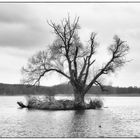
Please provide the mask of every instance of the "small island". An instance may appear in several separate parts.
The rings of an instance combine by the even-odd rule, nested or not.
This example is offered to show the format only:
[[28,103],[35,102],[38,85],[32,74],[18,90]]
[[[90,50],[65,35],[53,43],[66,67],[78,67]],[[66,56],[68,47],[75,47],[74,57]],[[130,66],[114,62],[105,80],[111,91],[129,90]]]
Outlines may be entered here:
[[74,100],[57,100],[52,96],[40,96],[42,97],[36,96],[28,96],[27,99],[27,105],[25,105],[21,102],[17,102],[18,105],[22,108],[34,109],[47,110],[76,110],[93,109],[99,109],[103,107],[103,101],[99,98],[91,99],[87,102],[85,102],[85,104],[81,107],[82,106],[78,107],[77,104],[76,106]]

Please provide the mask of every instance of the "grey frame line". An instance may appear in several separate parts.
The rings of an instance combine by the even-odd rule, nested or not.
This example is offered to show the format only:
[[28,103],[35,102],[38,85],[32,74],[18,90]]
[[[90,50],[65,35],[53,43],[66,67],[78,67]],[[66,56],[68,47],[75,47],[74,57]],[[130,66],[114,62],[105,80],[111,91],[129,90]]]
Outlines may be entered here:
[[140,1],[0,1],[0,3],[140,3]]

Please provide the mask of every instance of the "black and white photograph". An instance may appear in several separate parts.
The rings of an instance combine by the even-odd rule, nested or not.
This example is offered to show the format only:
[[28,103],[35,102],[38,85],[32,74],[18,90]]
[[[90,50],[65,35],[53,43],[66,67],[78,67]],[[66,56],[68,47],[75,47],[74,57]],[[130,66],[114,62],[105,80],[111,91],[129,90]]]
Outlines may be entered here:
[[20,2],[0,2],[0,138],[140,138],[140,1],[115,2],[111,1],[87,1],[76,2],[72,1],[42,2]]

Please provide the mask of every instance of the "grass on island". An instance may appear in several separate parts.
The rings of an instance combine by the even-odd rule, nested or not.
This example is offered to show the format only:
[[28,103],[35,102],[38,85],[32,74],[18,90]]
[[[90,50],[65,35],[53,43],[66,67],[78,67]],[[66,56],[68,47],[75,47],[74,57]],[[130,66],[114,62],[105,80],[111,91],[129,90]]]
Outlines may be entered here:
[[[69,100],[67,99],[63,100],[65,99],[57,100],[53,97],[55,96],[46,96],[42,97],[36,96],[28,96],[27,99],[27,107],[30,108],[34,109],[49,110],[72,110],[76,109],[75,106],[74,100]],[[85,102],[85,104],[83,108],[81,109],[99,109],[103,107],[103,103],[102,99],[98,97],[98,98],[91,99],[87,102]]]

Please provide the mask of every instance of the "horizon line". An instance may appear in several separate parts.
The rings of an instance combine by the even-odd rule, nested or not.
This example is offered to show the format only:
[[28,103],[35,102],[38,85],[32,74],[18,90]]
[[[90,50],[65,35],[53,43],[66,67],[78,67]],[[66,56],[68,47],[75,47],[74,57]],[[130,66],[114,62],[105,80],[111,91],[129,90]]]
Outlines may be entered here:
[[[136,86],[117,86],[107,85],[103,85],[106,86],[110,86],[114,88],[130,88],[128,87],[136,88],[140,88],[140,87]],[[49,86],[45,85],[39,85],[41,88],[41,86],[46,87],[51,87],[61,85],[68,85],[68,83],[59,83],[61,84],[56,84],[51,86],[47,85]],[[0,82],[0,84],[4,84],[7,85],[5,84],[10,85],[23,85],[27,86],[25,84],[15,83],[4,83]],[[30,85],[30,86],[34,86],[35,87],[34,85]],[[93,86],[94,86],[94,85],[93,84]]]

